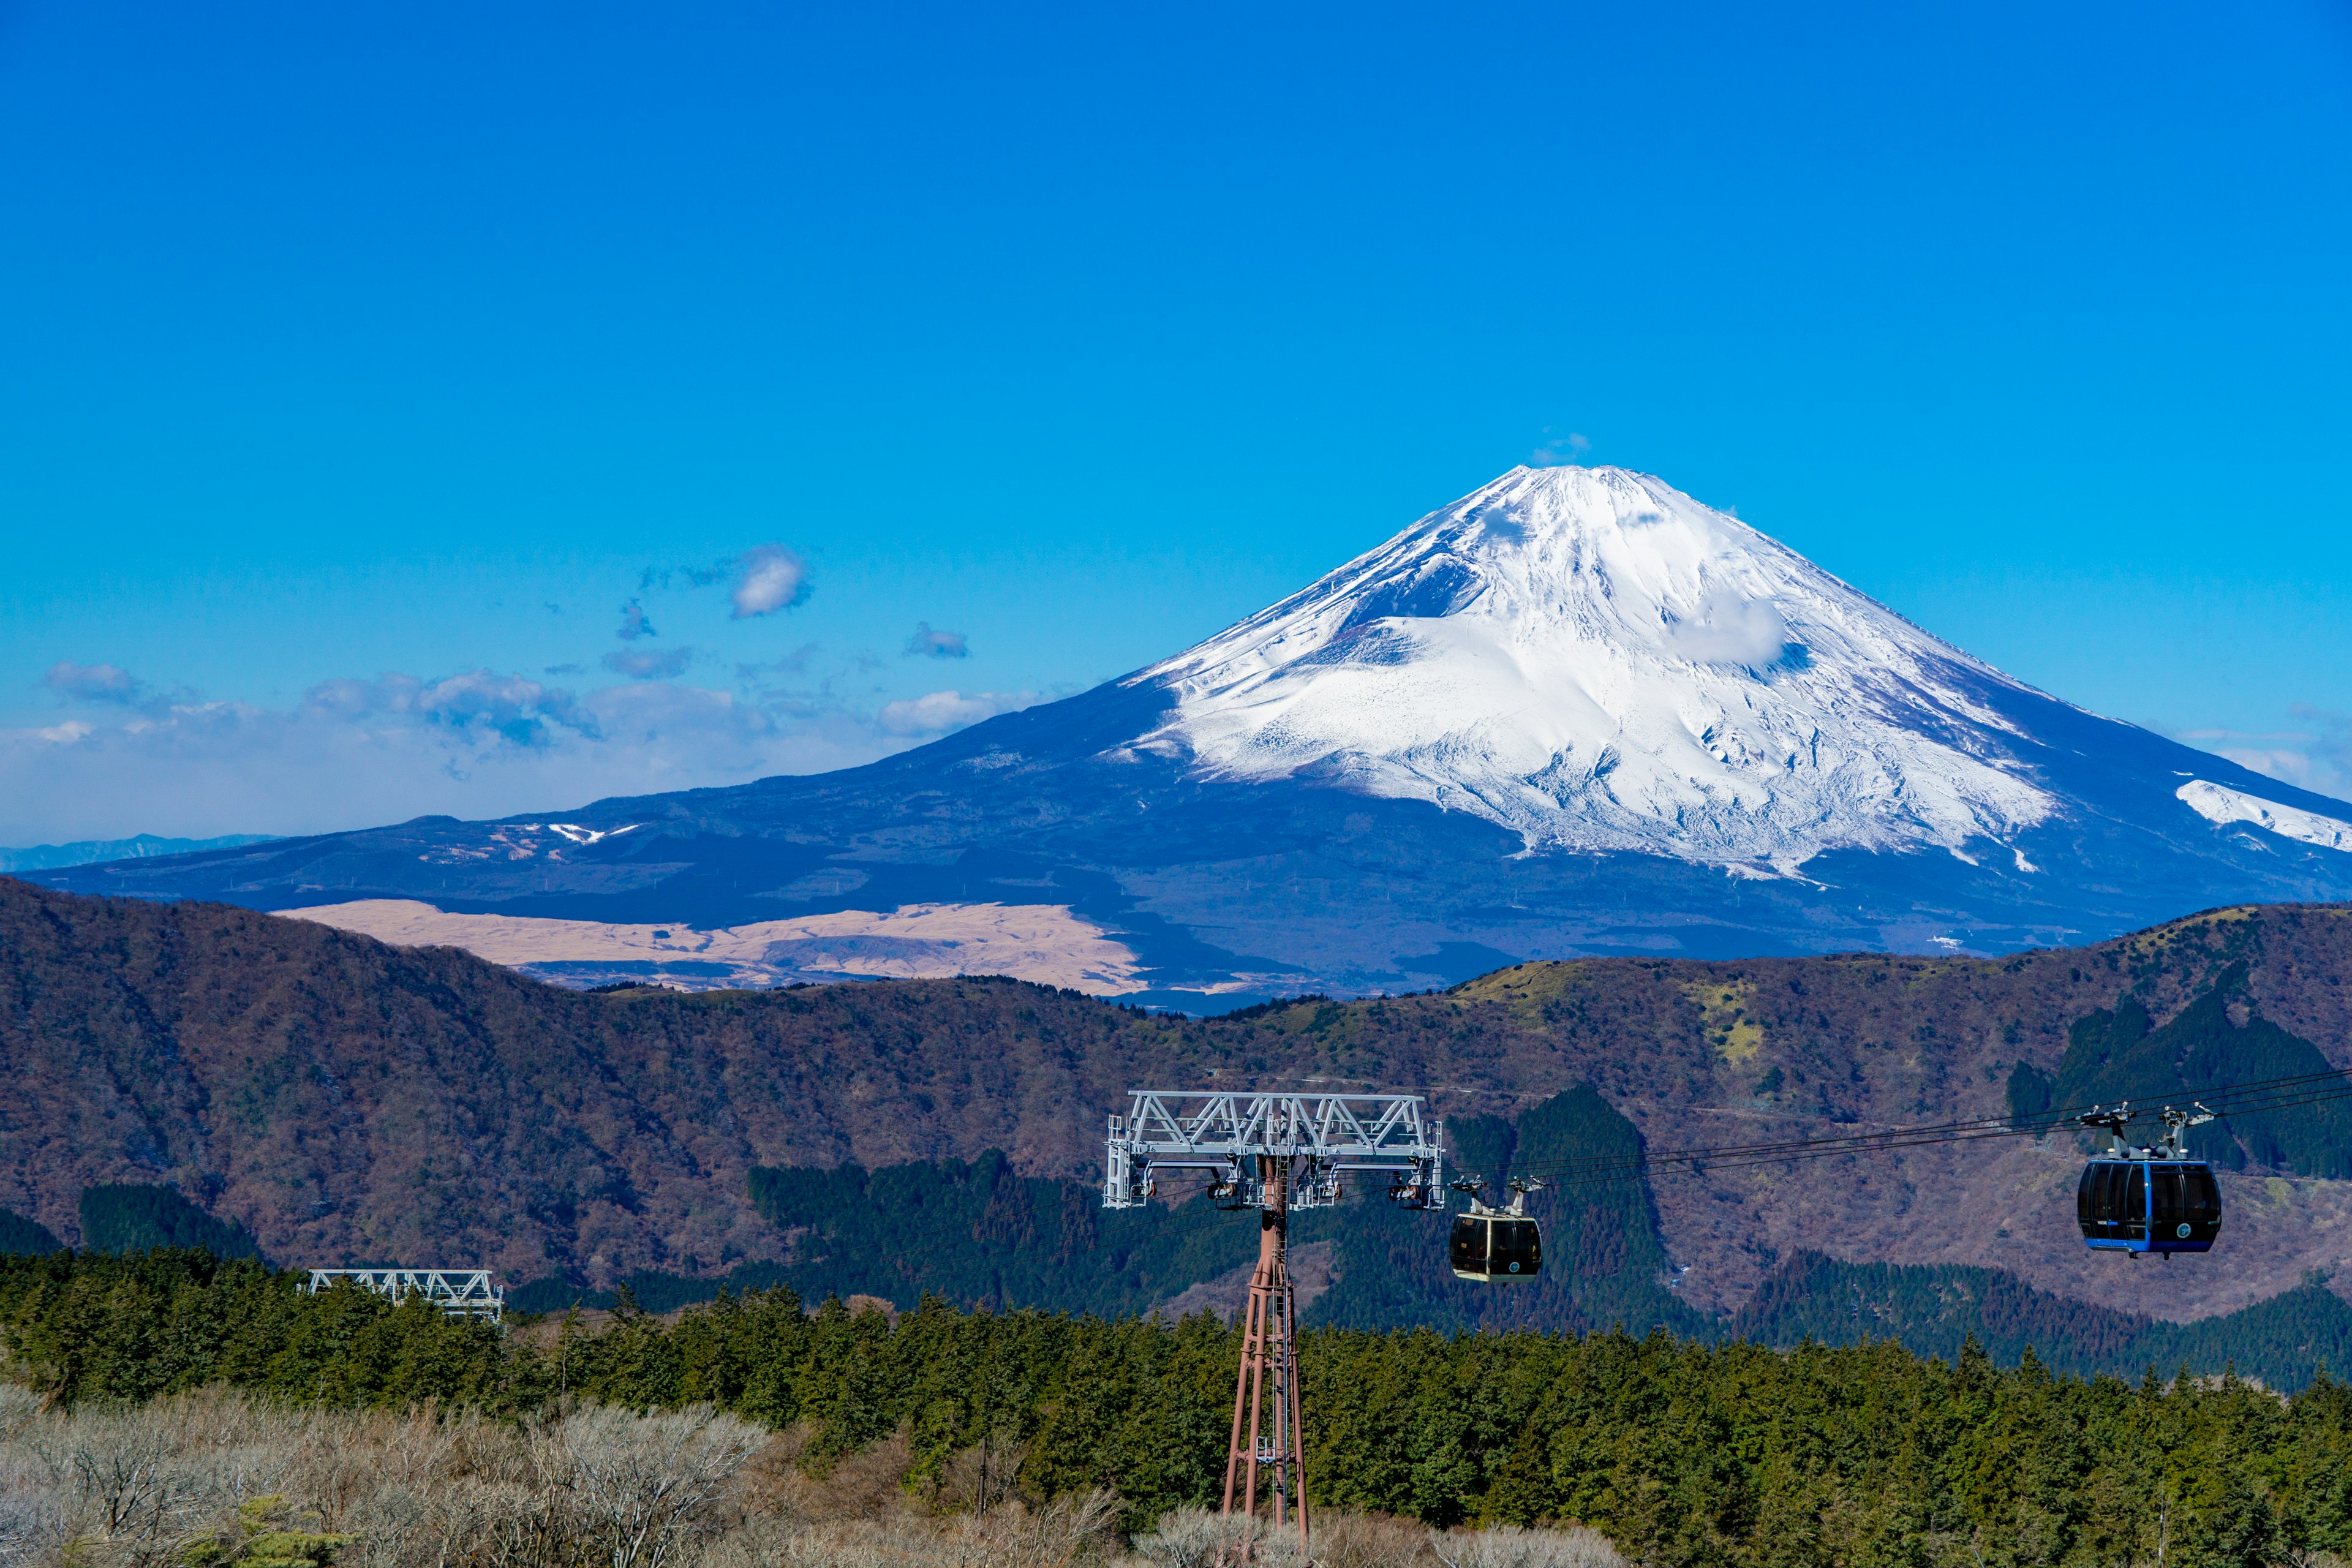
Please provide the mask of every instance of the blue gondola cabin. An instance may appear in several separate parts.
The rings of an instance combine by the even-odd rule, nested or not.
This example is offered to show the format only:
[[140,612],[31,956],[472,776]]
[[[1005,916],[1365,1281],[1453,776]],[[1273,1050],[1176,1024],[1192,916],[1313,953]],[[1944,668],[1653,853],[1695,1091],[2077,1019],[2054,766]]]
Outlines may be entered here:
[[2126,1158],[2093,1160],[2084,1168],[2078,1185],[2077,1212],[2080,1228],[2089,1248],[2130,1253],[2207,1252],[2214,1244],[2221,1223],[2220,1194],[2210,1166],[2203,1162]]

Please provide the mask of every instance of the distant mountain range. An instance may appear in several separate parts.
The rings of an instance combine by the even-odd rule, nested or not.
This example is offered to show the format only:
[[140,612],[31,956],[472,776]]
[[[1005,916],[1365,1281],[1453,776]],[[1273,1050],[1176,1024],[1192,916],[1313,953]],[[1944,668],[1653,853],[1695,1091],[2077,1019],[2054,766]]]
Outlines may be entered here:
[[141,859],[237,847],[273,841],[270,835],[232,835],[204,838],[165,837],[142,834],[126,839],[82,841],[21,847],[0,847],[0,873],[14,874],[130,859]]
[[[767,1264],[814,1288],[1034,1300],[1065,1254],[1095,1272],[1056,1300],[1110,1310],[1215,1299],[1247,1252],[1246,1231],[1208,1237],[1097,1209],[1104,1121],[1132,1086],[1235,1089],[1353,1085],[1425,1093],[1461,1164],[1487,1173],[1582,1153],[1760,1143],[2116,1099],[2161,1103],[2188,1089],[2352,1068],[2352,907],[2233,908],[2095,946],[1989,959],[1864,955],[1716,962],[1616,958],[1516,966],[1428,996],[1281,1004],[1213,1020],[1171,1018],[1037,984],[979,978],[687,994],[647,985],[599,994],[550,987],[447,947],[407,948],[215,903],[83,900],[0,879],[0,1207],[78,1247],[206,1227],[144,1190],[169,1186],[280,1266],[383,1262],[492,1267],[509,1281],[605,1289],[656,1275],[671,1296]],[[2050,1295],[2169,1321],[2225,1317],[2352,1264],[2352,1127],[2339,1100],[2210,1126],[2227,1211],[2221,1251],[2158,1268],[2084,1248],[2073,1215],[2082,1149],[2069,1137],[1935,1145],[1774,1166],[1702,1168],[1542,1199],[1562,1272],[1544,1289],[1496,1295],[1451,1285],[1435,1221],[1370,1205],[1313,1221],[1331,1317],[1447,1324],[1720,1323],[1750,1310],[1801,1252],[1862,1265],[1994,1270]],[[1973,1276],[1854,1280],[1872,1302],[1780,1299],[1771,1322],[1907,1321]],[[1008,1156],[984,1182],[945,1168]]]
[[498,927],[506,961],[582,984],[634,975],[701,985],[1026,968],[1003,947],[817,920],[935,906],[1056,906],[1072,922],[1066,973],[1092,972],[1087,989],[1205,1010],[1307,989],[1358,995],[1446,984],[1513,961],[1609,954],[1725,958],[1864,949],[1992,953],[2093,941],[2219,904],[2352,898],[2352,808],[2037,691],[1932,636],[1765,535],[1653,478],[1613,468],[1516,469],[1291,596],[1177,657],[1068,700],[994,719],[924,748],[853,771],[593,804],[488,824],[428,817],[394,826],[37,874],[74,891],[219,899],[270,910],[400,901],[320,918],[386,934],[436,913],[596,923],[602,948],[541,928]]

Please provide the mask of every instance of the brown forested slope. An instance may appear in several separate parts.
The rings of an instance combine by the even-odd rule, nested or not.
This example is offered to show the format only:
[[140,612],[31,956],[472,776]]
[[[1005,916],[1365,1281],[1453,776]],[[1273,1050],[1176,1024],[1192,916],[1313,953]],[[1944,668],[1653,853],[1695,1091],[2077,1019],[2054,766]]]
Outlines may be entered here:
[[[1591,1081],[1658,1142],[1710,1143],[1998,1110],[2015,1061],[2055,1067],[2074,1020],[2132,994],[2160,1021],[2242,962],[2236,1013],[2252,1009],[2352,1066],[2352,910],[2293,906],[2200,917],[2095,948],[1989,961],[1873,956],[1711,963],[1610,959],[1508,969],[1442,995],[1289,1006],[1238,1019],[1171,1024],[1018,982],[892,982],[771,993],[564,992],[450,950],[411,950],[228,906],[86,900],[0,879],[0,1203],[74,1238],[79,1192],[96,1182],[169,1182],[254,1234],[276,1260],[487,1263],[530,1279],[569,1267],[602,1281],[639,1267],[702,1273],[781,1247],[745,1194],[750,1165],[877,1164],[1003,1147],[1028,1172],[1076,1174],[1095,1170],[1103,1120],[1129,1084],[1246,1086],[1307,1079],[1432,1091],[1441,1110],[1507,1110]],[[2070,1247],[2071,1151],[2006,1147],[2000,1152],[1936,1151],[1659,1183],[1666,1238],[1695,1305],[1735,1304],[1781,1251],[1801,1246],[1852,1258],[1993,1263],[2065,1293],[2108,1300],[2122,1287]],[[2240,1306],[2352,1247],[2347,1183],[2284,1180],[2259,1171],[2233,1179],[2230,1266],[2167,1271],[2172,1316]]]

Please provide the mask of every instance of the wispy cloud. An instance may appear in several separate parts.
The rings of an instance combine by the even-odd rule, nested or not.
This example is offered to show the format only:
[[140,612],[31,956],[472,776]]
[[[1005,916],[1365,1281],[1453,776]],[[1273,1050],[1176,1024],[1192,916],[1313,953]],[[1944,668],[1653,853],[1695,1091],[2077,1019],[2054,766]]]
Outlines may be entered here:
[[658,635],[639,601],[633,597],[621,606],[621,623],[614,635],[619,640],[629,641]]
[[2289,710],[2302,727],[2291,731],[2251,731],[2208,729],[2182,732],[2180,738],[2254,771],[2296,787],[2341,799],[2352,799],[2352,715],[2306,704],[2296,704]]
[[1550,467],[1574,464],[1581,461],[1591,449],[1591,442],[1581,434],[1571,432],[1554,437],[1547,426],[1547,439],[1530,454],[1528,462],[1534,467]]
[[926,657],[938,659],[960,659],[967,658],[969,653],[967,639],[963,633],[935,629],[926,621],[918,623],[917,629],[905,645],[905,654],[909,657]]
[[667,589],[681,581],[690,586],[707,586],[730,579],[740,570],[738,558],[730,557],[712,565],[649,567],[641,572],[638,586],[640,594],[656,588]]
[[202,695],[187,686],[160,687],[110,662],[86,664],[67,660],[55,663],[45,671],[41,684],[64,705],[86,708],[121,708],[158,718],[177,707],[203,702]]
[[360,826],[437,812],[476,818],[561,808],[599,796],[674,790],[856,765],[904,748],[910,741],[833,699],[761,698],[646,679],[582,692],[521,676],[477,669],[432,679],[398,674],[322,681],[288,708],[207,700],[101,721],[94,712],[57,725],[0,731],[0,844],[124,837],[142,831],[199,837],[230,831],[302,833]]
[[995,715],[1025,708],[1039,700],[1035,693],[961,692],[949,689],[887,704],[880,710],[877,721],[885,731],[899,736],[937,735],[965,727]]
[[151,699],[153,694],[148,684],[112,663],[81,664],[64,659],[52,665],[45,673],[42,683],[47,689],[69,701],[136,707]]
[[[346,721],[413,720],[455,731],[494,734],[515,746],[545,747],[562,731],[593,740],[600,734],[593,712],[568,689],[547,686],[525,677],[478,669],[428,681],[403,674],[388,674],[370,679],[342,679],[318,683],[305,694],[300,711]],[[225,711],[234,705],[211,705]]]
[[770,675],[799,676],[804,674],[823,651],[823,645],[813,640],[772,660],[740,663],[734,668],[738,681],[754,681]]
[[635,680],[671,679],[684,672],[694,658],[694,649],[686,646],[657,651],[616,651],[606,654],[602,660],[604,669]]

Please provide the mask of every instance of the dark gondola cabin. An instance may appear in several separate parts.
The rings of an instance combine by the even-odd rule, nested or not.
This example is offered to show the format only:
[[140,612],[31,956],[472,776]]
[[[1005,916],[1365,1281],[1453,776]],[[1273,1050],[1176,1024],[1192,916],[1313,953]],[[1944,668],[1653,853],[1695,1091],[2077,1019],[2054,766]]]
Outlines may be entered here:
[[1541,1237],[1537,1220],[1520,1215],[1475,1213],[1456,1215],[1453,1222],[1449,1248],[1452,1269],[1457,1278],[1475,1282],[1525,1282],[1537,1278],[1542,1268]]
[[2077,1218],[2083,1236],[2091,1249],[2143,1253],[2206,1252],[2214,1245],[2221,1222],[2220,1194],[2210,1165],[2202,1162],[2155,1159],[2099,1159],[2087,1163],[2077,1186]]

